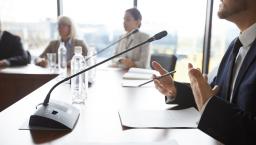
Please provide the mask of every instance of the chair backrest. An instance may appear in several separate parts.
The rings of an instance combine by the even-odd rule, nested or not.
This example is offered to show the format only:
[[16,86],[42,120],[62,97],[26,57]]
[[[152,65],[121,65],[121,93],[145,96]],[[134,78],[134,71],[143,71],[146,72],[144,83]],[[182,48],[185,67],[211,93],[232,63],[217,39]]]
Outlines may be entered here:
[[175,68],[176,63],[177,59],[178,58],[174,55],[162,54],[152,54],[151,56],[150,63],[151,69],[152,67],[152,61],[156,61],[161,64],[163,68],[164,68],[168,71],[173,71]]

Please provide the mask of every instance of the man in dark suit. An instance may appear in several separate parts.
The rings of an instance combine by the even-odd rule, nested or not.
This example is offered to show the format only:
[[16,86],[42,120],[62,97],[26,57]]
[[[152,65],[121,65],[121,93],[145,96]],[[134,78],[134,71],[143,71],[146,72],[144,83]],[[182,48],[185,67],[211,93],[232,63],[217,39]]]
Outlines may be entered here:
[[6,31],[1,31],[1,23],[0,25],[0,68],[2,68],[10,66],[19,66],[28,64],[30,61],[30,56],[28,52],[24,51],[22,44],[19,37],[12,34]]
[[[241,31],[240,35],[231,43],[220,64],[217,75],[211,85],[208,85],[206,77],[197,69],[193,68],[192,64],[188,64],[188,72],[190,80],[190,84],[186,84],[175,82],[169,77],[159,80],[154,81],[157,89],[166,96],[167,103],[176,103],[187,106],[196,106],[202,113],[198,126],[199,129],[225,144],[229,144],[234,145],[238,144],[245,145],[256,144],[256,0],[221,0],[218,13],[219,17],[235,23]],[[167,72],[157,63],[153,61],[153,67],[163,75]]]

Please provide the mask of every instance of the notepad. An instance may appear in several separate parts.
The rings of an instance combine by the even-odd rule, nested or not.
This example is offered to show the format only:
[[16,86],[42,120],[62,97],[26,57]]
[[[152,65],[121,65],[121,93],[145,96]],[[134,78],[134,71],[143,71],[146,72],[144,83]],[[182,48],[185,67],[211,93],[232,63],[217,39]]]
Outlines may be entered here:
[[121,119],[121,124],[126,127],[137,128],[164,128],[162,129],[169,128],[196,128],[200,117],[200,113],[194,108],[193,107],[189,108],[180,110],[123,110],[119,111],[120,121]]
[[[152,79],[153,77],[153,75],[155,75],[159,76],[159,72],[158,72],[154,70],[149,69],[135,68],[130,68],[127,73],[126,73],[123,75],[122,86],[127,87],[138,87],[139,84],[144,83],[144,82]],[[146,86],[154,86],[153,83],[148,85]]]
[[153,74],[151,74],[137,73],[128,72],[123,75],[123,79],[138,80],[149,80],[153,78]]
[[[146,82],[148,80],[131,80],[123,79],[121,83],[123,87],[138,87],[138,85]],[[154,87],[154,83],[149,83],[143,86],[144,87]]]
[[157,74],[159,73],[155,70],[150,69],[136,68],[130,68],[128,72],[138,73],[149,74]]

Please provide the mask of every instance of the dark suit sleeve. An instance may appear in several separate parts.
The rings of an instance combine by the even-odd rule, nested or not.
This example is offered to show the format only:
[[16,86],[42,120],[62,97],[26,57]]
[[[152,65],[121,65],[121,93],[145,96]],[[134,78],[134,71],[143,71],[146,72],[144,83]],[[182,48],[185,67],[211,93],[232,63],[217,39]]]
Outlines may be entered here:
[[6,59],[6,60],[10,62],[10,66],[19,66],[28,64],[30,61],[30,54],[26,51],[24,51],[22,44],[19,37],[13,37],[12,44],[11,42],[12,46],[11,45],[12,49],[12,56]]
[[193,95],[192,90],[190,86],[190,84],[186,83],[175,82],[175,84],[177,91],[177,96],[176,96],[174,101],[168,101],[167,97],[165,97],[165,100],[167,104],[177,104],[181,107],[183,108],[184,106],[184,108],[191,107],[196,107],[196,106]]
[[241,144],[247,145],[256,144],[256,117],[249,113],[245,112],[241,110],[235,105],[229,103],[215,96],[208,103],[201,117],[198,127],[201,130],[206,133],[225,144],[227,144],[238,145],[236,144],[243,145]]

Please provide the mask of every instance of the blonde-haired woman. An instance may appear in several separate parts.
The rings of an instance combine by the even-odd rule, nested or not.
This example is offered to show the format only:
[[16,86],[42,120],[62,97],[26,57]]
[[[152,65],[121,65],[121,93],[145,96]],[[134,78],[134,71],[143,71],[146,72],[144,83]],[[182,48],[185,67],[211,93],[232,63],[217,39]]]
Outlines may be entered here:
[[54,40],[49,43],[49,44],[40,56],[37,58],[35,63],[40,66],[45,67],[47,66],[47,53],[55,53],[57,54],[60,43],[60,42],[64,42],[65,46],[67,49],[67,58],[68,66],[70,66],[70,62],[74,53],[74,47],[77,46],[81,46],[83,53],[82,51],[83,56],[86,56],[87,54],[87,49],[88,51],[86,44],[81,40],[76,39],[76,31],[73,23],[69,17],[65,16],[60,16],[58,20],[58,24],[59,40]]

